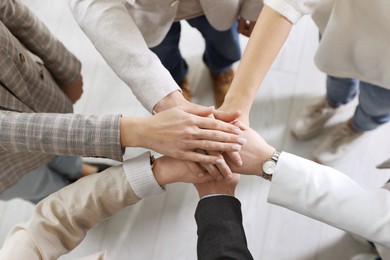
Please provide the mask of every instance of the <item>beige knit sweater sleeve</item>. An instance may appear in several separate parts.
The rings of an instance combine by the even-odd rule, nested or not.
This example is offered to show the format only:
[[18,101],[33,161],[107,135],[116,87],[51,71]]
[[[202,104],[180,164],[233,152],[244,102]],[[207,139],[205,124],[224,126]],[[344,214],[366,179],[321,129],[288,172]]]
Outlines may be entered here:
[[[0,251],[0,259],[11,259],[15,260],[36,259],[56,259],[60,256],[67,253],[76,247],[84,238],[88,230],[127,206],[137,203],[140,199],[134,192],[126,178],[122,166],[117,166],[108,169],[104,172],[83,178],[53,194],[38,204],[29,222],[16,225],[10,232],[3,246]],[[95,256],[101,259],[101,254]]]

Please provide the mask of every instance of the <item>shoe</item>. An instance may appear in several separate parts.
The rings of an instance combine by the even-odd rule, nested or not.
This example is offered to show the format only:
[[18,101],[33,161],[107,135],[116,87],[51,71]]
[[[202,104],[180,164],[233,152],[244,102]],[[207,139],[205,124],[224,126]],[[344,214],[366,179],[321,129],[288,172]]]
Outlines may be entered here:
[[364,132],[358,132],[351,128],[349,121],[339,124],[335,129],[330,132],[319,146],[314,152],[314,160],[319,163],[325,164],[330,162],[335,161],[354,149],[360,143],[361,139],[360,137],[362,136]]
[[326,122],[341,108],[335,108],[331,107],[325,97],[322,100],[307,107],[304,112],[302,117],[298,120],[291,130],[292,134],[299,140],[309,140],[319,135],[322,131]]
[[183,77],[185,78],[179,83],[179,87],[181,88],[183,97],[186,99],[186,100],[191,101],[192,95],[191,97],[191,92],[189,83],[187,77]]
[[381,258],[378,254],[372,253],[363,253],[356,255],[351,258],[351,260],[381,260]]
[[218,73],[210,71],[211,78],[212,80],[212,84],[214,96],[214,100],[216,108],[218,108],[223,104],[224,100],[224,98],[229,89],[234,77],[234,73],[232,67],[225,72]]

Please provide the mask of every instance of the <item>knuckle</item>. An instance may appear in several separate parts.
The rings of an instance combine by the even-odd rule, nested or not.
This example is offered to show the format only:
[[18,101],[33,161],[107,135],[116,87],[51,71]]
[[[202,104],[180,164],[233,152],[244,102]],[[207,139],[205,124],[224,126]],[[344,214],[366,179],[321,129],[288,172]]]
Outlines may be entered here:
[[187,117],[186,122],[188,125],[192,125],[190,126],[196,125],[196,121],[197,122],[195,117],[193,116],[189,117]]
[[209,133],[211,134],[209,136],[210,140],[218,140],[218,136],[219,136],[217,132],[213,131]]
[[210,141],[205,141],[205,148],[206,150],[210,150],[212,147],[212,142]]
[[212,129],[219,129],[220,127],[220,125],[218,121],[214,120],[211,122],[211,125]]
[[177,153],[177,158],[180,159],[184,159],[185,157],[185,152],[181,150],[180,149]]
[[194,132],[191,127],[188,127],[184,128],[184,129],[182,133],[183,139],[194,139]]

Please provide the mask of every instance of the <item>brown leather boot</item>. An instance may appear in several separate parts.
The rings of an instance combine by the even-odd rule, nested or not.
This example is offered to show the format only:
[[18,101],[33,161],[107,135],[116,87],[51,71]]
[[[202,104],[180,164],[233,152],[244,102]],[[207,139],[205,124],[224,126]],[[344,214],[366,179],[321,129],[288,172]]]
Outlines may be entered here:
[[224,98],[229,89],[234,76],[234,71],[230,68],[227,72],[218,73],[210,71],[211,79],[212,79],[213,89],[215,104],[216,108],[218,108],[223,104]]
[[181,88],[183,97],[187,100],[190,101],[191,101],[191,94],[189,82],[188,83],[187,77],[183,77],[185,78],[179,83],[179,87]]

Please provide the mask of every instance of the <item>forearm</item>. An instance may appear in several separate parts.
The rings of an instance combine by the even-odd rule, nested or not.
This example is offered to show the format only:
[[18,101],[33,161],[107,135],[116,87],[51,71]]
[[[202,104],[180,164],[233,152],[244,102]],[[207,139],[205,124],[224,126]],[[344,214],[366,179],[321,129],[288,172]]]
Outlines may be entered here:
[[21,113],[4,111],[0,111],[0,123],[1,127],[0,140],[0,149],[12,152],[36,152],[59,155],[99,156],[121,161],[123,152],[120,144],[119,121],[119,115],[88,116],[71,114],[39,113]]
[[[116,166],[108,169],[101,173],[82,178],[74,184],[70,185],[51,195],[38,204],[30,221],[26,224],[20,224],[13,228],[7,238],[1,251],[0,256],[11,256],[3,259],[56,259],[60,256],[67,253],[76,247],[84,238],[88,230],[122,209],[141,200],[135,194],[127,181],[123,171],[122,166]],[[23,255],[23,252],[29,253],[29,255]],[[21,258],[15,258],[18,253]]]
[[287,38],[292,25],[288,20],[278,13],[265,5],[258,19],[247,46],[229,91],[225,97],[225,101],[222,107],[227,110],[235,110],[239,109],[248,114],[252,105],[256,93],[260,85],[266,74]]
[[55,37],[48,29],[25,5],[18,0],[8,0],[0,2],[0,20],[18,39],[30,51],[39,57],[44,62],[45,66],[60,85],[65,85],[74,81],[80,73],[81,69],[81,64],[77,58],[65,48],[63,44],[58,40]]
[[333,226],[358,235],[364,237],[372,242],[376,242],[390,248],[390,243],[388,238],[390,237],[390,191],[383,189],[366,189],[362,187],[350,178],[342,173],[336,170],[287,153],[282,153],[278,162],[276,172],[273,177],[270,190],[268,197],[268,202],[285,207],[302,214],[326,223]]
[[198,228],[197,232],[198,236],[198,240],[197,249],[198,259],[206,260],[207,259],[254,259],[248,249],[245,233],[242,224],[241,204],[236,198],[228,196],[215,196],[202,199],[199,202],[195,213],[195,217]]
[[114,71],[131,89],[137,98],[147,110],[151,112],[156,104],[162,99],[174,91],[179,90],[179,87],[154,53],[150,51],[140,31],[127,10],[125,1],[109,0],[68,0],[72,12],[76,20],[84,32],[89,38],[99,52]]

